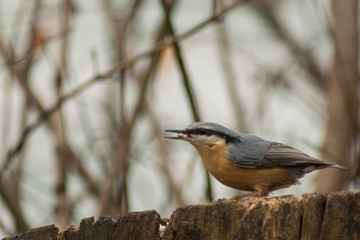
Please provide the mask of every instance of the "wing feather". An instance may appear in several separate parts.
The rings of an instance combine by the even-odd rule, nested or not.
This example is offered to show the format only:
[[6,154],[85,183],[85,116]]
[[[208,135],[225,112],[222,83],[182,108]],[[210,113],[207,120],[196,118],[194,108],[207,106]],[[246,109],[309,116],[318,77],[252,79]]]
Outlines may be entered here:
[[250,151],[243,149],[242,153],[234,152],[228,156],[230,161],[237,166],[249,168],[257,168],[261,167],[265,168],[280,167],[294,167],[319,166],[335,166],[333,167],[339,166],[332,163],[323,161],[312,157],[296,149],[286,145],[280,143],[264,141],[259,144],[256,148],[252,148]]

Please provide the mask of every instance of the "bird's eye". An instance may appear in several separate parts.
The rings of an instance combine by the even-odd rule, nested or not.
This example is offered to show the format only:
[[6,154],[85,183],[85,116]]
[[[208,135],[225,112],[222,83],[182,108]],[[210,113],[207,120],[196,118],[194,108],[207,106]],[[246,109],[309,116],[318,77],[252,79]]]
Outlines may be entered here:
[[204,129],[200,129],[199,132],[199,134],[203,135],[207,135],[206,134],[207,131]]

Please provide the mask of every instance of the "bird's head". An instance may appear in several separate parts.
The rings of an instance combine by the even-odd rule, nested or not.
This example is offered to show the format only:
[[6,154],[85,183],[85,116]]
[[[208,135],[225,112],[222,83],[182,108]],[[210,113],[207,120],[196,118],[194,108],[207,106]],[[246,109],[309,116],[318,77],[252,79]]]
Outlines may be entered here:
[[171,137],[167,136],[165,137],[169,139],[182,140],[186,141],[190,143],[197,148],[201,146],[207,146],[212,147],[219,144],[226,142],[227,143],[232,140],[236,139],[236,135],[237,133],[220,125],[215,123],[205,122],[197,122],[192,124],[183,130],[164,130],[167,132],[177,133],[177,136]]

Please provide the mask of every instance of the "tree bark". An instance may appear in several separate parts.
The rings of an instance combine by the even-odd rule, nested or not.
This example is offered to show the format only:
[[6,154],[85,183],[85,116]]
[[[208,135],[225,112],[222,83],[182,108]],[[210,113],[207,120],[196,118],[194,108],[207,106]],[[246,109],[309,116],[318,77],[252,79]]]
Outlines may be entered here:
[[270,198],[256,198],[244,199],[239,201],[223,199],[206,204],[198,205],[192,205],[176,209],[172,214],[170,219],[162,219],[156,211],[133,212],[128,214],[123,214],[115,219],[108,217],[101,217],[95,222],[93,217],[83,219],[79,225],[70,227],[66,231],[61,231],[53,225],[33,229],[19,236],[4,238],[4,240],[27,239],[79,240],[106,239],[143,239],[166,240],[197,239],[297,239],[357,239],[360,234],[360,191],[340,192],[325,194],[317,193],[305,194],[300,202],[295,196],[286,196]]

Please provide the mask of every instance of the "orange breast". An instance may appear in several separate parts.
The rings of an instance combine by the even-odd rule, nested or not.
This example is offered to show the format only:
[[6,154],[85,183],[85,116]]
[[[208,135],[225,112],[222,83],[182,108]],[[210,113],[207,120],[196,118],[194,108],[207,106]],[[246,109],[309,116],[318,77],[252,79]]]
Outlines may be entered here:
[[220,182],[228,186],[239,190],[250,191],[259,191],[268,192],[294,184],[297,179],[289,179],[288,168],[245,168],[236,166],[226,159],[227,151],[227,146],[224,141],[212,147],[206,146],[195,146],[201,157],[207,170]]

